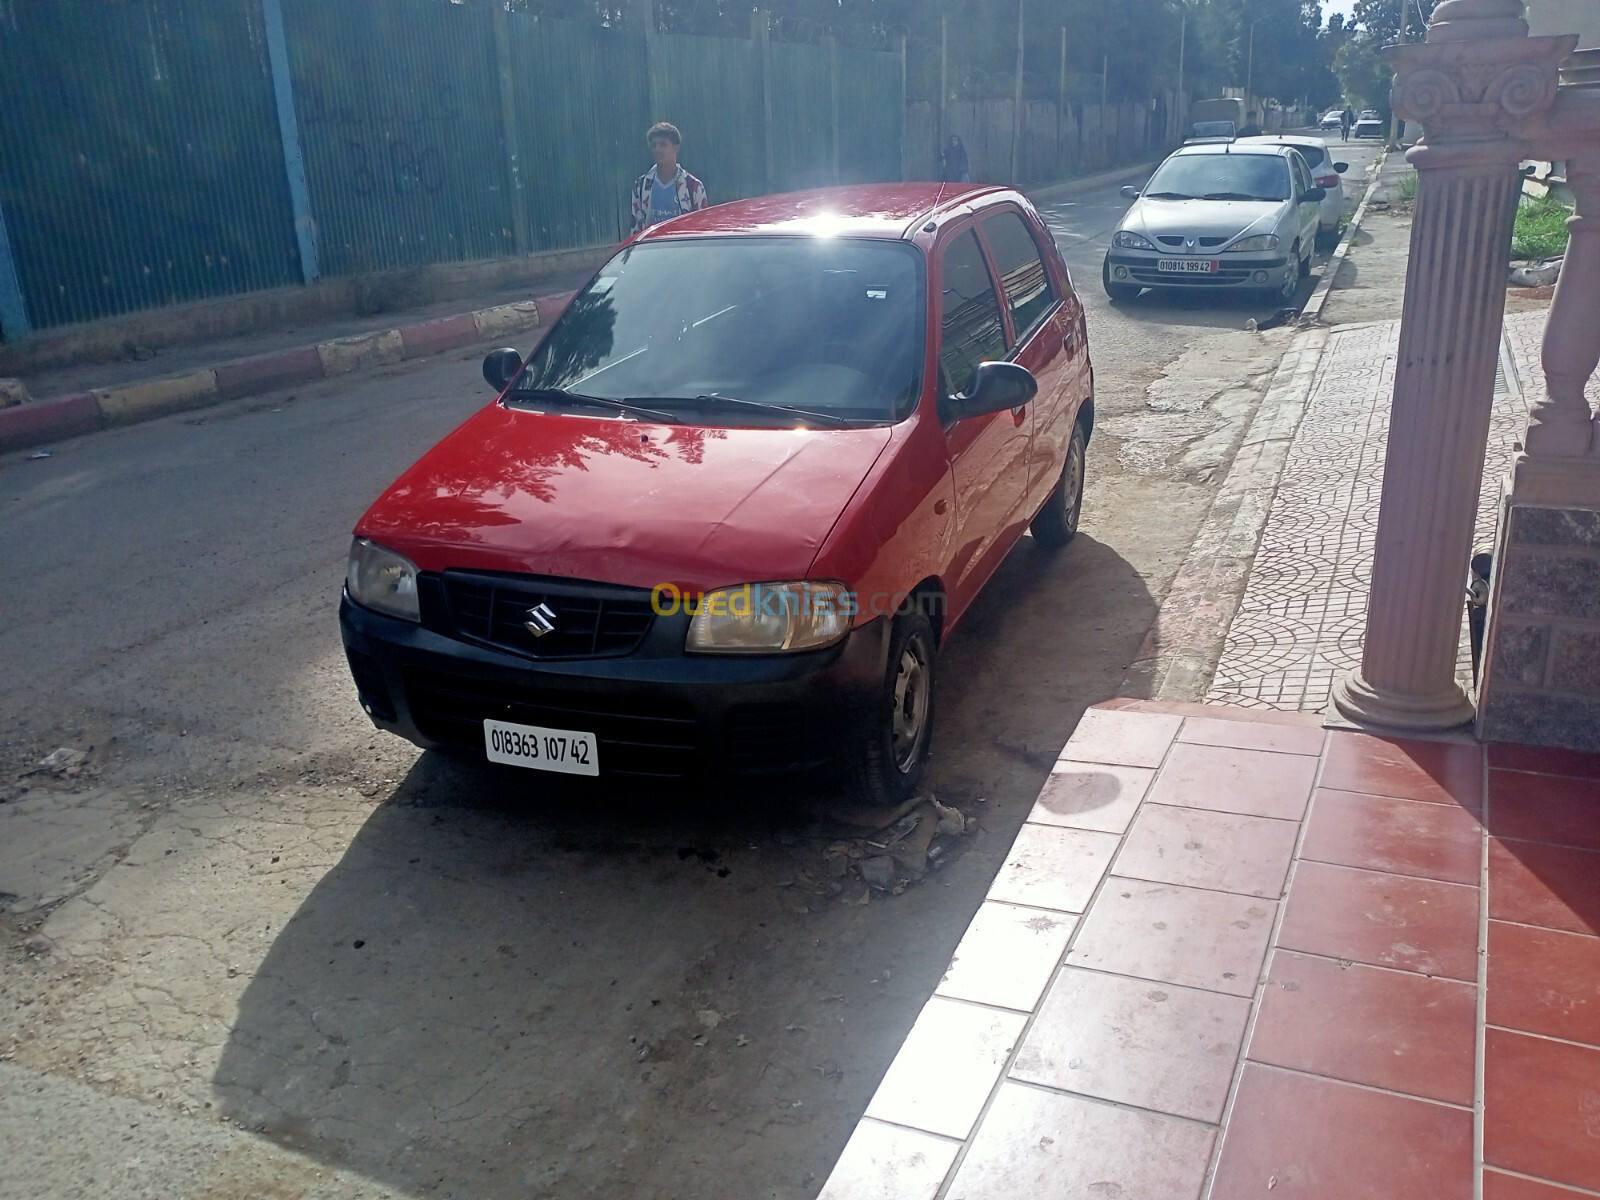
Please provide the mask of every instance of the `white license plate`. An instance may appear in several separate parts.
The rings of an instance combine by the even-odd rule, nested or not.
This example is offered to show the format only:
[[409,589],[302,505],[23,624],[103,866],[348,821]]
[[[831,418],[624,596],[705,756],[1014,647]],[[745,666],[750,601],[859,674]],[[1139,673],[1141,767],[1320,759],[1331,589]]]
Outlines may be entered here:
[[1216,273],[1218,266],[1217,260],[1174,258],[1163,258],[1158,261],[1158,270],[1164,272],[1197,273]]
[[586,776],[599,776],[597,742],[595,734],[485,720],[484,730],[487,758],[493,762],[545,771]]

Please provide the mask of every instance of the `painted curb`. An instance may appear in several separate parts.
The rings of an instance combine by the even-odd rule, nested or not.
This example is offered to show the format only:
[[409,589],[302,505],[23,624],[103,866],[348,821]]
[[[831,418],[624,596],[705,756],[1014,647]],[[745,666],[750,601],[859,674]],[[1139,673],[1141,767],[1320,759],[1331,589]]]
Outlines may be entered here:
[[1301,320],[1308,322],[1318,321],[1351,246],[1355,235],[1359,230],[1368,206],[1381,182],[1382,170],[1390,153],[1386,147],[1374,163],[1368,187],[1352,216],[1345,233],[1324,267],[1322,277],[1301,315]]
[[89,389],[104,424],[109,427],[129,424],[206,406],[220,399],[215,370],[201,369],[180,375],[157,378],[123,386]]
[[0,408],[0,452],[24,449],[57,440],[130,424],[357,371],[503,338],[547,324],[563,311],[575,293],[565,292],[316,344],[250,356],[185,373],[46,398]]
[[311,382],[324,377],[322,363],[315,347],[303,347],[290,350],[274,352],[249,357],[220,365],[215,368],[218,393],[225,398],[231,399],[257,394],[278,388]]
[[23,449],[57,438],[75,436],[97,431],[102,427],[99,407],[92,396],[87,393],[76,393],[7,408],[0,410],[0,451]]

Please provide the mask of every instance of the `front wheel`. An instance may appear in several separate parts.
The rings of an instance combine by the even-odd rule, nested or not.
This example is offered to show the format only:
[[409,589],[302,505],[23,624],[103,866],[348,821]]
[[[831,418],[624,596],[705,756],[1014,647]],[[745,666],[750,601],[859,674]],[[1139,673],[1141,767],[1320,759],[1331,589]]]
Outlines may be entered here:
[[932,740],[935,692],[935,640],[932,624],[925,613],[914,608],[894,618],[885,676],[880,690],[870,706],[848,764],[845,786],[852,799],[871,806],[894,806],[913,795],[927,762]]
[[1111,279],[1109,261],[1103,264],[1102,273],[1103,288],[1109,299],[1114,303],[1123,303],[1135,299],[1141,290],[1140,286],[1136,284],[1117,283]]
[[1083,424],[1076,424],[1074,428],[1065,464],[1060,479],[1041,510],[1031,522],[1030,531],[1037,542],[1047,550],[1058,550],[1073,541],[1079,526],[1085,477],[1086,439]]

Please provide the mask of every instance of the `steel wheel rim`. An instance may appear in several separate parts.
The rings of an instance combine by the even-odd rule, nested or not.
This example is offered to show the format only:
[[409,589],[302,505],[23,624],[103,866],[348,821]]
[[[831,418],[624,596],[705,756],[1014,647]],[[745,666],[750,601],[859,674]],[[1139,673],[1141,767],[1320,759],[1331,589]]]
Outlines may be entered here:
[[1079,439],[1075,436],[1070,445],[1064,481],[1064,494],[1066,502],[1066,524],[1069,532],[1076,530],[1079,522],[1084,476],[1084,457]]
[[892,748],[896,767],[902,773],[908,772],[918,756],[927,731],[931,683],[926,654],[920,638],[912,638],[902,647],[894,686],[892,724]]

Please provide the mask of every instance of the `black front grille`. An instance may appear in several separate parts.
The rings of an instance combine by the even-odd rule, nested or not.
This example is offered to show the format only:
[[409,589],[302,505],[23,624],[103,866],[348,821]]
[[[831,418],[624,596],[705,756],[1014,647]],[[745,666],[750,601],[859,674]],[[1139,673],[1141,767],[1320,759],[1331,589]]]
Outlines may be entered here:
[[484,744],[483,723],[486,719],[594,734],[597,738],[600,776],[629,775],[668,779],[683,778],[691,774],[699,749],[698,727],[693,711],[685,704],[635,696],[616,696],[603,692],[578,692],[540,684],[508,683],[467,674],[417,668],[405,671],[404,682],[412,718],[419,732],[433,741],[482,749]]
[[[1232,239],[1226,237],[1202,236],[1196,240],[1201,247],[1211,248],[1222,245]],[[1186,239],[1181,235],[1158,235],[1157,240],[1165,245],[1175,247],[1182,246]]]
[[[445,617],[451,635],[534,659],[551,660],[619,657],[634,653],[649,632],[654,615],[649,591],[510,574],[451,571],[442,574]],[[529,628],[530,611],[542,607],[551,614],[552,630],[537,637]]]
[[728,711],[726,723],[726,760],[731,767],[746,769],[785,769],[802,765],[809,749],[804,709],[799,703],[778,702],[739,705]]

